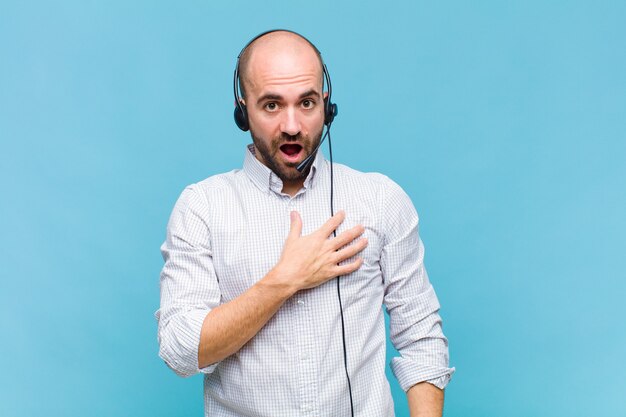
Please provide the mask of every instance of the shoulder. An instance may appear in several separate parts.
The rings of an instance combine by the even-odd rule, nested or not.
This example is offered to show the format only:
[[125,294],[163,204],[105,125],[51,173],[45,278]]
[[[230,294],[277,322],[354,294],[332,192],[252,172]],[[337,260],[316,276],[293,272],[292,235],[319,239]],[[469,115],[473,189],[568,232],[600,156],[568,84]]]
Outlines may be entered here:
[[196,183],[192,184],[187,187],[196,190],[196,192],[208,194],[218,192],[223,192],[235,188],[243,175],[243,171],[241,169],[238,169],[227,172],[214,175]]
[[234,192],[237,188],[243,174],[242,170],[234,170],[228,172],[214,175],[198,182],[187,185],[180,194],[175,206],[174,211],[183,212],[191,210],[207,215],[210,209],[211,203],[228,194]]
[[239,169],[218,174],[208,177],[198,182],[190,184],[181,192],[181,197],[189,195],[189,198],[200,198],[210,201],[212,196],[216,195],[220,195],[237,189],[241,180],[243,173],[244,172]]

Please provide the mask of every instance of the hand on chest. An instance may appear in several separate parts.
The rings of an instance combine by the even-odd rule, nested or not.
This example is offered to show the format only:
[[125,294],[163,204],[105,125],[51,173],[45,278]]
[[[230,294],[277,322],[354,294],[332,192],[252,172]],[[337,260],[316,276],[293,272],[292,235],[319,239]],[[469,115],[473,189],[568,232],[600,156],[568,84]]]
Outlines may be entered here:
[[[253,205],[257,210],[237,210],[221,214],[229,217],[228,222],[218,222],[211,226],[211,244],[215,269],[224,299],[233,299],[255,283],[274,267],[280,258],[284,244],[290,229],[290,211],[297,211],[302,219],[302,235],[307,235],[316,231],[330,218],[330,210],[327,203],[314,206],[298,203],[295,198],[282,204],[269,207],[260,207]],[[366,212],[365,207],[348,204],[336,210],[345,210],[346,217],[337,229],[337,235],[359,224],[363,225],[365,229],[363,236],[367,238],[369,245],[358,255],[364,259],[363,265],[355,272],[347,276],[348,284],[352,283],[356,292],[360,287],[369,285],[369,281],[380,281],[379,263],[382,240],[382,236],[373,216]],[[230,227],[219,227],[220,224],[228,224]],[[329,239],[335,238],[330,234]]]

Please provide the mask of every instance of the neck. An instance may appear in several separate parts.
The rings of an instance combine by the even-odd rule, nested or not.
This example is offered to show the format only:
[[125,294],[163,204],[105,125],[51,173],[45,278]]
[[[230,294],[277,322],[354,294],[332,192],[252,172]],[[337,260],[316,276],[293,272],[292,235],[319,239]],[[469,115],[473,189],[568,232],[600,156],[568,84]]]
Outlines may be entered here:
[[287,181],[283,181],[283,185],[282,192],[292,197],[302,188],[304,183],[304,179],[299,179],[301,180]]

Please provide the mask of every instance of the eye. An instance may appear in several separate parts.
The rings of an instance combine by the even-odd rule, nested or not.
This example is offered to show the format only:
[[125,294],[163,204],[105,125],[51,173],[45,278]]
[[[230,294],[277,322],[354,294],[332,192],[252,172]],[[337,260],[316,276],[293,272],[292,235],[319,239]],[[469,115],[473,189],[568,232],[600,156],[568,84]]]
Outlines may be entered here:
[[277,110],[278,108],[278,107],[277,103],[273,102],[269,102],[264,106],[267,111],[273,112]]
[[309,99],[306,99],[302,101],[302,106],[306,109],[310,109],[314,107],[315,103],[313,100]]

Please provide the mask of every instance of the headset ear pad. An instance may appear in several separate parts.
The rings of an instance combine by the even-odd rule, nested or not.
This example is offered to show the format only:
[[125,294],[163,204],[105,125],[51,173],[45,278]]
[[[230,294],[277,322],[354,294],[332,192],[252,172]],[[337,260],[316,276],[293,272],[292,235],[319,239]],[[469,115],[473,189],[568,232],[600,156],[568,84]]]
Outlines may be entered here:
[[324,124],[328,126],[332,123],[336,115],[337,115],[338,109],[336,104],[329,101],[328,97],[327,96],[324,100],[324,111],[325,115]]
[[235,106],[234,115],[235,122],[238,127],[244,132],[249,130],[249,125],[246,107],[243,103],[238,103],[240,104]]

